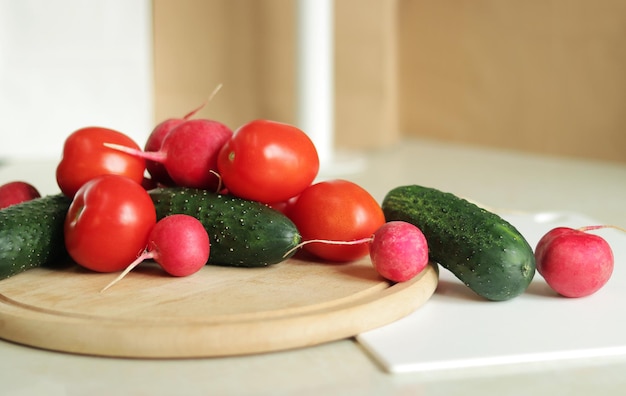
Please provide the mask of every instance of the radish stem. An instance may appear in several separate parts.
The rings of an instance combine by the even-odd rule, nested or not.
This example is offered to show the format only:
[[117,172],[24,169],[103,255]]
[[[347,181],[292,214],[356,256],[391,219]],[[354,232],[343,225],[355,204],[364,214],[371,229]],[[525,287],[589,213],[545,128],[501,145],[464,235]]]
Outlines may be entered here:
[[122,145],[106,142],[102,144],[106,147],[119,151],[132,155],[157,162],[162,163],[166,157],[166,153],[162,151],[150,152],[146,152],[128,147],[123,145]]

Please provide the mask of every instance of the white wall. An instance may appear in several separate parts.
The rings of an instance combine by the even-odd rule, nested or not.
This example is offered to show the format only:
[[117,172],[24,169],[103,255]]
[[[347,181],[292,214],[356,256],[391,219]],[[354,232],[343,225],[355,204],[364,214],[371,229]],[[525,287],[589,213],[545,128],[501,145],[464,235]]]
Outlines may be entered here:
[[95,125],[116,129],[130,135],[141,147],[153,126],[152,83],[151,0],[0,0],[0,158],[20,157],[53,158],[60,156],[65,137],[73,131],[84,126]]

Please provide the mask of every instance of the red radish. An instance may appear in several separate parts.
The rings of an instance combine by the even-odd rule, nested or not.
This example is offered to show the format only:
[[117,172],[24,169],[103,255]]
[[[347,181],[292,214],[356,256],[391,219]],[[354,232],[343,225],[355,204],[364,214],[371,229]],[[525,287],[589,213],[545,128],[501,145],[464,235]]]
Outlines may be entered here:
[[291,208],[296,201],[298,197],[299,196],[295,196],[283,202],[272,203],[268,204],[268,206],[280,212],[289,217],[289,212]]
[[[391,221],[384,224],[376,230],[371,237],[350,241],[339,241],[315,239],[304,241],[293,249],[299,248],[309,243],[323,243],[343,245],[369,244],[369,252],[373,267],[384,278],[393,282],[402,282],[410,280],[420,273],[429,264],[428,247],[427,241],[421,230],[416,226],[410,223],[402,221]],[[285,256],[289,255],[294,250],[290,250]]]
[[410,280],[422,271],[427,265],[429,261],[428,254],[428,247],[426,239],[421,230],[414,225],[407,222],[399,221],[392,221],[386,223],[376,231],[370,244],[370,256],[374,267],[380,275],[389,280],[396,282],[401,282]]
[[602,237],[588,233],[587,231],[613,226],[590,226],[576,229],[565,227],[558,227],[551,230],[540,239],[535,250],[535,256],[537,272],[543,277],[551,288],[562,296],[575,298],[587,296],[593,294],[605,285],[611,277],[614,266],[614,257],[610,246]]
[[[144,147],[144,152],[156,152],[161,150],[163,142],[170,131],[179,125],[188,120],[192,117],[205,106],[207,102],[205,102],[197,108],[188,113],[183,118],[172,118],[164,120],[155,127],[149,136]],[[175,183],[170,176],[162,163],[150,160],[146,161],[146,168],[151,177],[152,180],[156,183],[164,185],[174,185]],[[219,84],[211,94],[208,100],[210,102],[221,88],[223,84]]]
[[125,276],[134,268],[142,262],[149,259],[156,261],[168,274],[178,277],[188,276],[197,272],[208,262],[210,250],[210,243],[208,234],[200,221],[192,216],[181,214],[176,214],[165,217],[157,222],[149,236],[147,247],[141,255],[133,262],[115,279],[101,291],[104,291],[115,284]]
[[[163,141],[172,129],[186,121],[185,119],[180,119],[172,118],[159,123],[153,130],[149,136],[144,147],[144,152],[158,152],[162,147]],[[146,160],[146,168],[151,177],[151,180],[159,184],[170,186],[175,184],[162,163],[151,160]]]
[[160,183],[158,183],[151,178],[145,176],[141,182],[141,185],[144,189],[148,191],[158,187],[166,184]]
[[[204,102],[202,105],[188,113],[182,118],[172,118],[164,120],[155,127],[149,136],[144,147],[144,152],[156,152],[161,150],[164,140],[171,130],[188,120],[204,107]],[[152,179],[155,183],[166,185],[173,185],[175,184],[162,163],[149,160],[146,163],[146,168]]]
[[23,181],[13,181],[0,186],[0,209],[16,204],[31,200],[40,197],[40,193],[35,187],[28,183]]
[[204,119],[194,119],[185,121],[171,130],[164,139],[160,150],[152,152],[146,152],[119,145],[106,143],[105,146],[163,164],[174,183],[180,186],[209,189],[215,189],[219,184],[219,179],[213,172],[217,171],[217,157],[221,148],[233,135],[232,130],[220,122]]

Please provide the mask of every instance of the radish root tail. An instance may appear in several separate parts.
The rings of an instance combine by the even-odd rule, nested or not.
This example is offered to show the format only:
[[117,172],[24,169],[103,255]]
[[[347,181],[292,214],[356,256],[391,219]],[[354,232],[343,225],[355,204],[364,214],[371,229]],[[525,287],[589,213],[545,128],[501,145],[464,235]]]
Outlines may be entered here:
[[134,261],[129,265],[126,268],[123,272],[119,274],[116,278],[103,288],[100,292],[102,293],[104,292],[122,279],[133,269],[138,265],[145,260],[154,257],[151,253],[146,251],[142,254]]
[[337,245],[355,245],[359,244],[368,243],[373,240],[373,236],[369,237],[351,241],[328,240],[320,239],[313,239],[304,241],[295,246],[287,251],[283,256],[283,258],[287,257],[296,250],[308,244],[313,243],[321,243]]
[[583,231],[584,232],[593,230],[597,230],[606,228],[610,228],[618,230],[626,233],[626,228],[614,225],[595,225],[591,226],[586,226],[578,228],[579,231]]

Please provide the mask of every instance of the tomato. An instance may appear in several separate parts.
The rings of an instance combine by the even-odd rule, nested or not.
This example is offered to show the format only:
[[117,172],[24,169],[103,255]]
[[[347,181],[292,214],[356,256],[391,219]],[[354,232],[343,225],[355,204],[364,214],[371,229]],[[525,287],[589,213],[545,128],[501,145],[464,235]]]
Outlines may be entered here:
[[99,272],[113,272],[122,270],[133,261],[146,247],[149,234],[156,223],[156,212],[151,198],[141,185],[126,177],[117,175],[101,175],[87,182],[76,193],[68,211],[64,225],[65,246],[72,259],[81,266]]
[[56,169],[56,175],[57,183],[63,193],[69,197],[73,197],[77,190],[85,183],[95,177],[106,174],[113,174],[125,176],[138,183],[142,182],[146,168],[145,159],[125,153],[120,151],[105,147],[104,143],[114,143],[137,149],[141,149],[129,136],[117,131],[100,127],[85,127],[74,132],[65,140],[62,158]]
[[[301,233],[303,241],[318,239],[338,241],[352,241],[369,237],[381,226],[386,222],[382,209],[375,199],[364,189],[355,183],[344,180],[331,180],[314,184],[303,191],[289,209],[288,215]],[[322,259],[340,262],[351,261],[363,257],[369,253],[369,247],[367,243],[352,245],[335,245],[323,243],[314,242],[303,245],[303,249]]]
[[319,170],[319,159],[317,151],[311,139],[301,130],[288,124],[265,120],[254,120],[237,129],[230,140],[223,146],[218,155],[218,170],[224,184],[232,195],[265,203],[283,202],[297,195],[312,183]]

